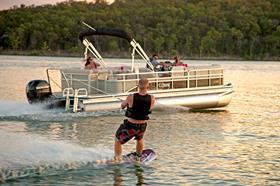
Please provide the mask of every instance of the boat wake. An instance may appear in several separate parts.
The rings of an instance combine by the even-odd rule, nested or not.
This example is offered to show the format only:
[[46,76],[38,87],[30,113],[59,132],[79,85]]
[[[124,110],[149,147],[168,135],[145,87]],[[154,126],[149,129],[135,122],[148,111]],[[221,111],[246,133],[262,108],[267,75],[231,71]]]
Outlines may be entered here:
[[176,105],[168,105],[162,104],[158,102],[156,102],[154,110],[159,112],[170,113],[184,112],[188,112],[190,109],[187,107],[182,106],[178,105],[174,106]]
[[38,136],[7,132],[0,130],[0,170],[0,182],[4,182],[9,180],[13,180],[25,177],[29,177],[41,175],[55,175],[66,171],[78,169],[91,166],[96,168],[98,161],[112,159],[113,152],[104,148],[87,148],[65,142],[48,140]]
[[0,111],[0,115],[1,117],[6,116],[18,116],[23,115],[38,114],[46,112],[46,110],[43,105],[37,104],[39,105],[31,105],[27,103],[18,102],[12,101],[8,101],[0,100],[0,104],[1,106]]
[[66,111],[62,108],[47,109],[44,104],[41,104],[31,105],[27,103],[0,100],[0,120],[10,120],[31,121],[74,121],[72,120],[76,118],[78,119],[82,117],[83,118],[90,117],[95,116],[93,117],[112,115],[120,115],[120,110],[112,111],[88,112],[74,113],[64,112]]

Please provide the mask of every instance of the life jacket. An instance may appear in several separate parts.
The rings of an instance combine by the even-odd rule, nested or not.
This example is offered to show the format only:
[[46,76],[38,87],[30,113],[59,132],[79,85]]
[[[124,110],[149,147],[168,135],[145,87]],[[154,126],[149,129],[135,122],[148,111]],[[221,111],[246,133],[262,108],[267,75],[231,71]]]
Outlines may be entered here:
[[151,105],[151,95],[148,94],[144,95],[140,95],[139,93],[135,93],[134,95],[133,93],[133,103],[132,107],[128,107],[126,111],[125,116],[133,119],[140,120],[149,120],[149,116],[147,116],[151,113],[150,109]]

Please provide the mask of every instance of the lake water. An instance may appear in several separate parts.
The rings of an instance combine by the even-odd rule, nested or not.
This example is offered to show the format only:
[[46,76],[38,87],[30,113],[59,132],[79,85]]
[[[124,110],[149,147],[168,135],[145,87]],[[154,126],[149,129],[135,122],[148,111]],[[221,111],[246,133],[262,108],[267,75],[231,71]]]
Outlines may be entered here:
[[[200,111],[193,111],[180,107],[165,108],[152,114],[145,137],[145,147],[154,149],[159,157],[149,165],[139,166],[130,164],[110,165],[99,165],[92,163],[96,160],[112,158],[113,154],[114,133],[123,119],[123,113],[119,111],[111,112],[79,113],[67,113],[62,110],[44,110],[42,106],[28,105],[25,96],[25,87],[28,81],[36,79],[46,79],[46,67],[81,67],[81,58],[29,57],[15,56],[0,56],[0,179],[3,185],[140,185],[144,184],[153,185],[280,185],[280,62],[245,62],[223,61],[186,61],[190,64],[221,64],[225,69],[225,83],[231,82],[234,86],[235,92],[231,103],[225,108]],[[131,140],[124,148],[124,153],[134,150],[135,143]],[[119,59],[110,59],[112,66],[118,62],[125,64],[129,60]]]

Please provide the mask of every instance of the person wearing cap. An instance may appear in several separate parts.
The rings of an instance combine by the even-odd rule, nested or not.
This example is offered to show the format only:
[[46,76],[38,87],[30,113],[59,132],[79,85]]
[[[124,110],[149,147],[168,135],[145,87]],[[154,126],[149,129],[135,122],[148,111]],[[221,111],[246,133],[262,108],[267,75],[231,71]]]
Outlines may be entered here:
[[150,60],[151,64],[155,67],[160,64],[157,60],[159,59],[157,58],[159,58],[157,54],[154,54]]

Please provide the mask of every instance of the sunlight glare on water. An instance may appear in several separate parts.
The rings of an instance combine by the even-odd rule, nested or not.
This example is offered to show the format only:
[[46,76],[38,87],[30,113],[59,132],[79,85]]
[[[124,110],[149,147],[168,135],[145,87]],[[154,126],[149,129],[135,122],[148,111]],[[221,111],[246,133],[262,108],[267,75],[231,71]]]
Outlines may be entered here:
[[[0,95],[0,179],[4,184],[45,185],[55,185],[59,184],[68,185],[137,185],[145,184],[166,185],[279,185],[280,181],[280,88],[280,62],[245,62],[223,61],[187,61],[190,65],[216,63],[221,64],[225,69],[225,83],[231,82],[235,90],[232,102],[226,108],[193,111],[183,107],[162,107],[152,113],[145,136],[145,147],[154,149],[159,157],[148,166],[137,166],[130,164],[95,166],[91,163],[97,160],[111,158],[113,154],[114,133],[123,119],[123,112],[119,111],[111,112],[107,111],[90,113],[67,113],[62,109],[55,109],[47,110],[41,105],[28,105],[25,96],[25,87],[28,81],[35,79],[46,79],[45,71],[47,67],[81,67],[81,58],[28,57],[16,56],[0,56]],[[124,153],[133,151],[135,147],[134,141],[130,141],[124,148]],[[112,59],[112,65],[116,62],[127,63],[127,60]]]

